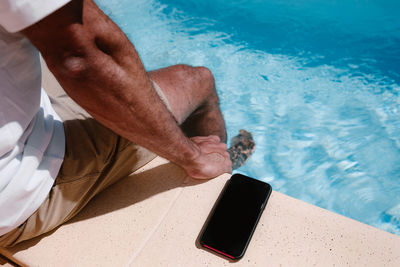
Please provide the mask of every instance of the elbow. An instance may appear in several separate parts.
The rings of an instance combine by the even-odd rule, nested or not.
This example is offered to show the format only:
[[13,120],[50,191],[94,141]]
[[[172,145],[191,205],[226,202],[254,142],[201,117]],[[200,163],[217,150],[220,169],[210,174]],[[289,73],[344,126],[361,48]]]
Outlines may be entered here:
[[93,42],[91,36],[79,27],[72,27],[67,34],[68,38],[66,39],[62,39],[63,41],[45,49],[41,50],[43,56],[50,70],[71,79],[78,79],[86,76],[92,63],[93,53]]
[[86,54],[80,53],[75,53],[72,51],[60,51],[57,53],[43,53],[42,51],[42,56],[46,63],[50,71],[57,77],[64,77],[70,79],[78,80],[87,76],[90,68],[90,63]]
[[43,55],[44,58],[48,67],[54,74],[58,74],[71,79],[78,79],[82,78],[86,76],[89,70],[90,65],[87,59],[84,55],[74,54],[67,53],[70,55],[65,55],[49,56]]
[[82,56],[69,55],[69,56],[64,57],[61,62],[60,66],[65,74],[70,77],[73,78],[78,78],[83,77],[87,74],[89,65],[88,61]]

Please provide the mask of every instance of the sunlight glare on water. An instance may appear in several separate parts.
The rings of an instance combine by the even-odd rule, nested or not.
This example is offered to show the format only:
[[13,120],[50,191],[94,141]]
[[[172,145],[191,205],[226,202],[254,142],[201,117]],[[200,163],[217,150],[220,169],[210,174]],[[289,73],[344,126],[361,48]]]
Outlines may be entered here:
[[257,144],[256,152],[246,166],[242,167],[239,171],[255,178],[269,182],[276,190],[393,233],[400,235],[400,85],[400,21],[397,17],[400,12],[399,4],[395,1],[357,1],[353,0],[329,1],[316,0],[288,1],[243,0],[239,1],[207,0],[198,1],[186,0],[142,0],[134,1],[98,0],[100,5],[122,28],[137,48],[148,70],[179,63],[208,66],[214,74],[230,138],[236,135],[239,129],[244,128],[252,132]]

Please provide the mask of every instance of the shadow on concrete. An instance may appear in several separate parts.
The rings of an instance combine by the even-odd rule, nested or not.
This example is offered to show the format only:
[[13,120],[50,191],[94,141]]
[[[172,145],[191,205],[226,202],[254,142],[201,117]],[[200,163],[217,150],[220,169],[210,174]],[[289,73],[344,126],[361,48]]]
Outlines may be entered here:
[[[144,171],[140,173],[135,173],[121,180],[107,188],[92,199],[81,212],[65,224],[73,224],[77,222],[106,214],[133,205],[153,196],[166,191],[179,187],[184,187],[196,185],[204,182],[207,180],[200,180],[188,179],[184,170],[177,166],[171,163],[167,163]],[[6,256],[11,256],[19,252],[30,248],[40,242],[42,238],[49,236],[58,230],[59,227],[54,230],[45,234],[39,236],[33,239],[22,242],[13,247],[5,249],[10,253]]]

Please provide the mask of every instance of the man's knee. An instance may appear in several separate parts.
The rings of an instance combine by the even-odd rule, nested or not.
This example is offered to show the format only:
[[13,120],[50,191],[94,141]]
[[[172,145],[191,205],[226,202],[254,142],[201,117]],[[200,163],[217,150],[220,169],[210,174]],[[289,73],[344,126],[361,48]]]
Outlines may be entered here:
[[194,67],[198,81],[201,85],[200,87],[203,92],[202,93],[203,97],[206,99],[210,100],[214,100],[213,102],[218,99],[215,87],[215,82],[214,77],[212,73],[209,68],[202,66],[198,66],[200,67]]
[[208,68],[203,66],[198,66],[200,67],[195,67],[196,71],[200,74],[199,75],[203,81],[209,83],[209,87],[214,87],[214,81],[215,83],[214,77],[212,73]]
[[208,68],[203,66],[195,67],[188,65],[183,64],[179,64],[174,66],[175,70],[175,73],[179,75],[181,81],[184,81],[185,87],[196,91],[196,93],[200,98],[205,99],[212,98],[216,98],[217,96],[215,89],[215,82],[214,77],[212,73]]
[[211,71],[208,68],[200,66],[202,67],[196,67],[197,71],[199,72],[199,76],[201,77],[203,85],[204,90],[204,96],[207,104],[215,105],[219,105],[219,99],[216,90],[214,76]]
[[183,64],[179,64],[173,66],[175,73],[182,77],[183,78],[195,81],[205,81],[214,83],[214,78],[212,72],[207,68],[203,66],[195,67],[189,65]]

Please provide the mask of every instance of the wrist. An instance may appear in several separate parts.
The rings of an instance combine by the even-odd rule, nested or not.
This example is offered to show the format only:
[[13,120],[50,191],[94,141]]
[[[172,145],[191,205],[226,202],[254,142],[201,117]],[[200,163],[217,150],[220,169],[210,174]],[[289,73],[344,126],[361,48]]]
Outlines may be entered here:
[[193,164],[200,155],[201,153],[199,146],[188,138],[187,139],[188,145],[187,145],[185,150],[181,152],[182,157],[179,163],[178,161],[177,164],[186,169],[187,168],[190,166],[194,165]]

